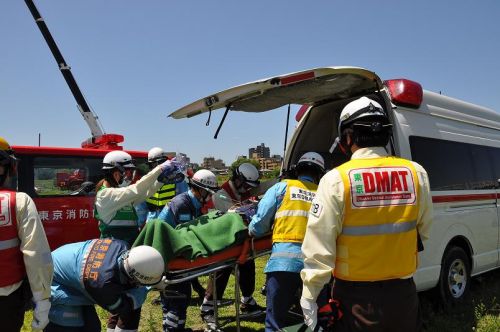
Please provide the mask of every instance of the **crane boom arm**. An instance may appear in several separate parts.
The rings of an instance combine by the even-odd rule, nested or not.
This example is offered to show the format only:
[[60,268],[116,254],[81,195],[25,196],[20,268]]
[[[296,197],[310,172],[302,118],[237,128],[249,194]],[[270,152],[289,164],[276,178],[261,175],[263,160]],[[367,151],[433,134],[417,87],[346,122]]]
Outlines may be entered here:
[[93,138],[104,135],[105,133],[98,121],[98,117],[93,113],[83,95],[71,71],[71,68],[67,65],[44,20],[41,16],[33,1],[31,0],[24,0],[29,9],[35,21],[50,49],[62,74],[72,93],[77,103],[78,109],[89,127]]

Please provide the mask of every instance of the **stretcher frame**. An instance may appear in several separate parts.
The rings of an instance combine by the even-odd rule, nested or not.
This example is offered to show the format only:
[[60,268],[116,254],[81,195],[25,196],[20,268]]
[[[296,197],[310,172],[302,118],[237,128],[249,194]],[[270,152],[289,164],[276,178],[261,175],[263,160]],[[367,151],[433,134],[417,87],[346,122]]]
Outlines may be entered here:
[[[240,296],[239,281],[240,275],[238,265],[244,263],[249,259],[254,259],[271,253],[272,243],[271,235],[269,234],[259,239],[251,238],[247,238],[243,244],[229,248],[217,254],[207,257],[201,257],[191,261],[181,258],[177,258],[169,262],[166,274],[166,284],[171,285],[189,281],[200,276],[208,275],[212,275],[214,315],[217,330],[219,327],[216,281],[216,272],[229,268],[234,269],[235,281],[235,315],[236,329],[239,332],[241,319],[240,310]],[[224,321],[224,325],[232,321],[232,319]],[[165,294],[176,293],[168,290]]]

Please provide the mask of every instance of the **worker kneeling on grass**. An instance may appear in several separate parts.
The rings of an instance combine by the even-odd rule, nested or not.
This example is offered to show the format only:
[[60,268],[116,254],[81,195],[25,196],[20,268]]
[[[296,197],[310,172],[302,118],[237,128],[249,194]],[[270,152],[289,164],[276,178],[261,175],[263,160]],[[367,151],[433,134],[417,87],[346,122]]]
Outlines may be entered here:
[[54,265],[54,275],[51,294],[52,306],[49,313],[49,323],[44,332],[96,332],[101,331],[101,323],[94,306],[98,304],[109,312],[118,314],[122,317],[135,317],[130,321],[124,320],[113,330],[107,331],[138,331],[139,319],[132,315],[126,315],[143,306],[148,290],[147,285],[154,285],[160,281],[165,269],[164,259],[156,249],[148,246],[140,246],[129,249],[127,243],[121,240],[113,239],[97,239],[84,242],[73,243],[62,246],[52,253]]

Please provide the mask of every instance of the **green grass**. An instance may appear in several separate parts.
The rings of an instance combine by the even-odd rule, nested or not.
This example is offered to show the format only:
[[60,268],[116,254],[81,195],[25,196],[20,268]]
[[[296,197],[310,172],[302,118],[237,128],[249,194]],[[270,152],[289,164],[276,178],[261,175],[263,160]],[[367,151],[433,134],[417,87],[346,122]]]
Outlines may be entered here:
[[[420,293],[426,332],[446,332],[450,331],[457,332],[473,331],[478,332],[500,332],[500,269],[474,279],[471,286],[472,294],[470,301],[450,309],[448,313],[435,306],[436,300],[431,292]],[[152,300],[158,297],[158,292],[150,292],[142,310],[142,316],[139,331],[144,332],[151,332],[162,331],[161,326],[162,319],[161,310],[161,305],[153,305]],[[268,257],[267,255],[256,260],[256,267],[257,273],[255,298],[260,305],[265,306],[265,299],[259,291],[265,280],[265,276],[262,271]],[[198,296],[194,293],[192,303],[189,307],[187,325],[194,329],[202,329],[203,325],[199,315]],[[262,331],[264,323],[260,322],[243,321],[241,331]],[[220,308],[219,317],[235,317],[234,306]],[[231,276],[224,298],[234,298],[234,278]],[[24,325],[22,331],[31,331],[31,312],[27,312]],[[102,322],[104,332],[107,313],[99,307],[98,312]],[[236,331],[235,322],[224,326],[223,331]],[[201,283],[206,285],[207,277],[201,277]]]

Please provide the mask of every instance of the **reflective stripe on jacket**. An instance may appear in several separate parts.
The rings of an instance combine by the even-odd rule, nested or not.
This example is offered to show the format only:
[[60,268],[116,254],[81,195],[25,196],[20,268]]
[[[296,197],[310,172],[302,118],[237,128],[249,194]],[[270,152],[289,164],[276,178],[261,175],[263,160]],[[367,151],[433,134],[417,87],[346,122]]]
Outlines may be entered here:
[[152,196],[146,199],[146,203],[148,204],[148,208],[153,211],[156,210],[161,210],[176,194],[176,184],[165,184]]
[[344,280],[357,281],[374,281],[400,278],[410,275],[415,272],[417,264],[417,236],[416,225],[419,209],[419,184],[415,168],[409,160],[393,157],[383,157],[377,158],[352,160],[338,167],[344,186],[344,199],[345,207],[342,231],[337,240],[337,251],[334,276]]
[[309,210],[317,188],[316,184],[310,182],[295,180],[284,180],[287,184],[286,191],[281,204],[275,215],[272,242],[294,242],[301,243],[304,237],[306,228]]
[[0,272],[0,287],[3,287],[11,285],[21,281],[26,275],[22,251],[20,251],[20,241],[18,236],[16,212],[16,195],[15,191],[1,189],[0,192]]

